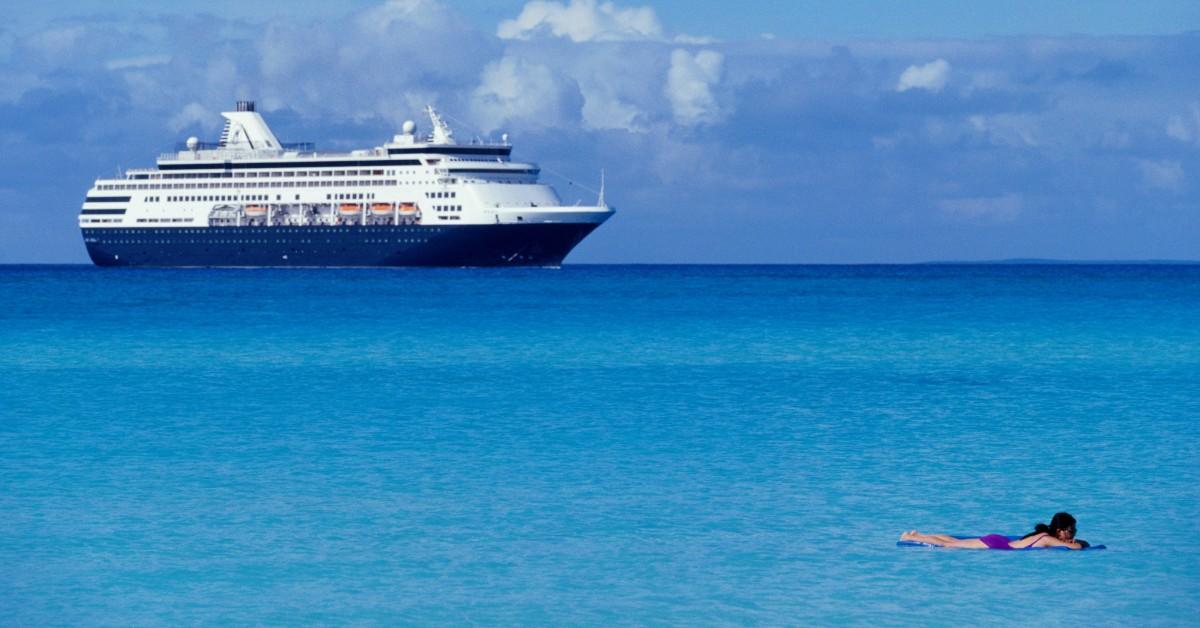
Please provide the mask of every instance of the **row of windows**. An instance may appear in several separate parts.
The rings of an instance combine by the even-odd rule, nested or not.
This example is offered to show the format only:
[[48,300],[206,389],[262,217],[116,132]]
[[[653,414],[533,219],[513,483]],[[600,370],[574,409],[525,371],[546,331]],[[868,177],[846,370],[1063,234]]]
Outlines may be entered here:
[[95,187],[99,190],[129,190],[188,189],[231,189],[254,188],[275,188],[286,187],[295,188],[320,187],[394,186],[398,184],[397,180],[366,180],[360,181],[346,180],[279,182],[194,183],[158,184],[102,184]]
[[182,222],[191,223],[195,221],[191,218],[164,218],[160,219],[144,218],[140,218],[136,220],[139,223],[184,223]]
[[[267,201],[269,195],[199,195],[195,196],[177,196],[167,197],[168,202],[193,201],[215,201],[219,202],[226,201]],[[153,201],[158,199],[151,197],[146,201]]]
[[425,192],[425,196],[428,198],[456,198],[456,192],[452,191],[437,191],[435,192]]
[[[317,233],[397,233],[427,232],[430,228],[409,227],[396,229],[390,227],[384,228],[363,227],[354,229],[343,227],[325,227]],[[279,234],[286,233],[300,233],[311,234],[316,227],[311,227],[302,229],[292,228],[279,228],[275,227],[251,229],[243,226],[239,232]],[[214,230],[210,228],[180,228],[169,230],[174,234],[178,233],[187,234],[211,234]],[[147,229],[108,229],[105,233],[126,234],[143,234]],[[439,232],[439,229],[433,229],[434,232]]]
[[[466,179],[450,178],[436,181],[432,180],[403,180],[389,179],[383,180],[345,181],[250,182],[149,184],[97,184],[94,189],[107,191],[126,190],[193,189],[224,189],[289,187],[294,188],[317,187],[393,186],[400,185],[432,185],[436,183],[453,184],[461,182],[520,185],[531,184],[533,180],[527,179],[516,180],[508,179]],[[450,192],[453,199],[455,193]]]
[[[230,240],[222,239],[184,240],[138,239],[101,239],[97,242],[113,244],[236,244],[280,244],[280,242],[262,239],[234,239]],[[419,243],[428,242],[428,238],[398,238],[396,239],[370,239],[361,241],[365,243]],[[304,243],[311,244],[315,241],[309,239],[303,240],[288,240],[288,244],[297,244]],[[328,239],[324,241],[331,244],[336,242]]]
[[462,205],[435,205],[434,208],[435,211],[448,212],[462,212]]
[[[272,169],[274,170],[260,171],[220,172],[210,173],[151,173],[146,176],[150,179],[198,179],[221,178],[270,178],[318,176],[324,177],[337,176],[395,176],[397,171],[377,169],[373,170],[319,170],[304,171]],[[410,169],[401,172],[411,172],[416,171]]]

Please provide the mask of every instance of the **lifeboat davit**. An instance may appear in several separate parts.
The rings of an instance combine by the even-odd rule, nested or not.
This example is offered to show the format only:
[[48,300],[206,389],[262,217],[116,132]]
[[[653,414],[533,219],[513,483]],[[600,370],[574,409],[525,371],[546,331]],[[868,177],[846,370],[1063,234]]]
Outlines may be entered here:
[[351,216],[358,215],[361,211],[361,206],[357,204],[340,204],[338,210],[339,214],[346,216]]
[[244,212],[247,217],[262,217],[267,215],[268,209],[264,206],[256,206],[253,205],[245,207]]
[[417,214],[417,206],[413,203],[405,203],[401,202],[399,206],[399,214],[403,216],[411,216]]
[[385,216],[392,215],[394,208],[392,204],[388,203],[375,203],[371,205],[371,214],[378,216]]

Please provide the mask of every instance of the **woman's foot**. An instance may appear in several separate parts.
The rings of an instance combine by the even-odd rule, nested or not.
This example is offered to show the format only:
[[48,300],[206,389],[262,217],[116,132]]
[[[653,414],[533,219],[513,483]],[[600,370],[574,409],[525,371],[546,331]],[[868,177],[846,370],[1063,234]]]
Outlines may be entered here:
[[919,533],[915,530],[910,530],[912,531],[903,532],[900,537],[900,540],[905,541],[915,540],[916,537]]

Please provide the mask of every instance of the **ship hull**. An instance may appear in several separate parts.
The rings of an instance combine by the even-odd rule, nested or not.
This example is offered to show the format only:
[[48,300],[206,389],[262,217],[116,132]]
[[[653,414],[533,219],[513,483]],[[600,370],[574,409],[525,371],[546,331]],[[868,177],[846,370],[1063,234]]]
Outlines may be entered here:
[[556,266],[600,223],[553,223],[437,226],[412,225],[402,226],[143,228],[86,228],[82,230],[87,252],[96,266],[200,267],[431,266]]

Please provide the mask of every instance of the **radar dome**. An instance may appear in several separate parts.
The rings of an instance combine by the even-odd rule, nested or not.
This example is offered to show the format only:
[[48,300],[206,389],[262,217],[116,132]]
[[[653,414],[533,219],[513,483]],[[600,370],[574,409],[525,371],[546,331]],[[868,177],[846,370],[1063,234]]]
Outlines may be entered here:
[[194,136],[190,136],[186,141],[186,145],[189,150],[194,151],[197,149],[199,142],[198,138]]
[[415,129],[415,123],[411,120],[406,120],[402,126],[402,132],[405,134],[410,135],[414,133]]
[[506,132],[501,135],[501,140],[503,144],[508,144],[509,140],[509,136]]

